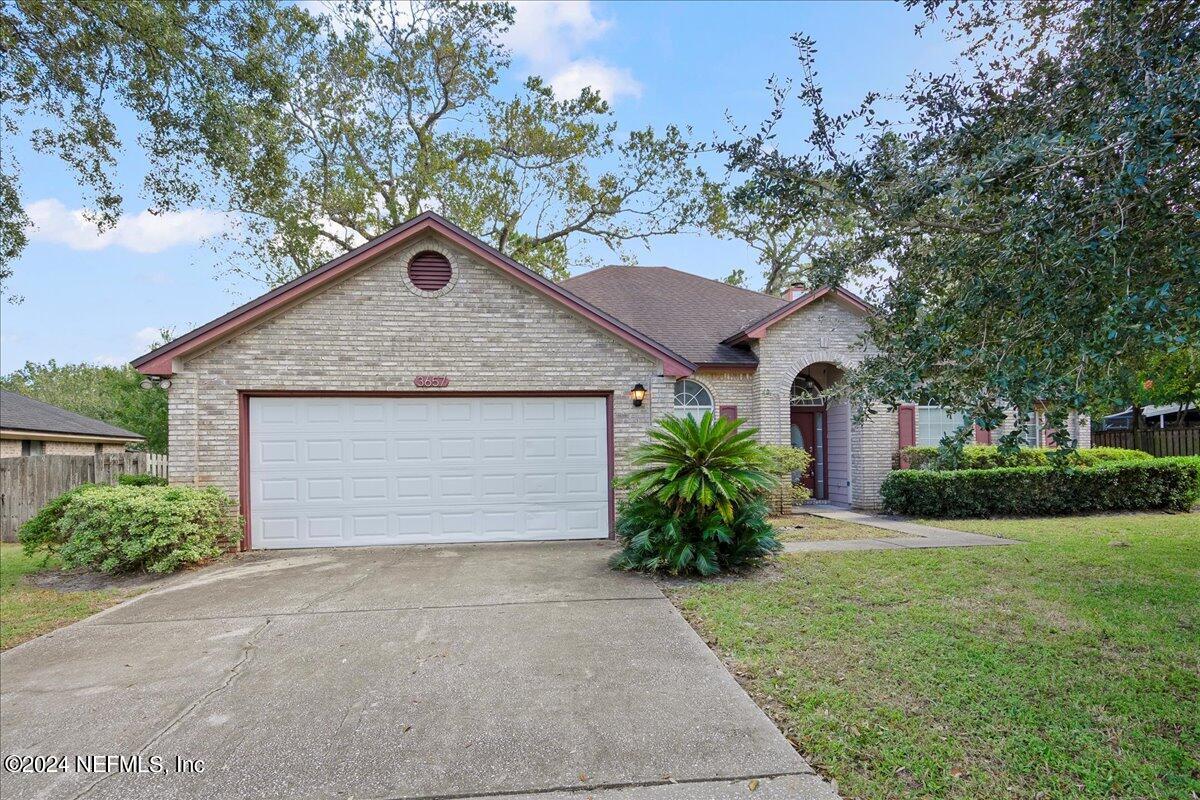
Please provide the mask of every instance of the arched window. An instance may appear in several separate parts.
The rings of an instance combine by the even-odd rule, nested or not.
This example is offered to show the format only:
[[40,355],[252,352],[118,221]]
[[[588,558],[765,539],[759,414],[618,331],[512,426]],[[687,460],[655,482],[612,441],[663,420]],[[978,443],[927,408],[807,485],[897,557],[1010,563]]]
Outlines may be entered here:
[[791,394],[791,406],[814,406],[819,407],[824,405],[821,386],[815,380],[806,374],[800,373],[796,377],[792,385]]
[[708,390],[698,382],[687,378],[676,381],[674,399],[674,415],[679,416],[691,416],[699,420],[707,412],[714,412],[714,405],[712,397]]

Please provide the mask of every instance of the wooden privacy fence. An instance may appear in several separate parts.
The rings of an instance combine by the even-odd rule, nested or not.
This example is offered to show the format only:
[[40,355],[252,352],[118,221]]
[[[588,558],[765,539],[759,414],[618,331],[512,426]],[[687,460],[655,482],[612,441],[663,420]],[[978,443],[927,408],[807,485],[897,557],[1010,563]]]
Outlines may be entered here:
[[0,459],[0,540],[8,542],[15,541],[18,528],[36,513],[50,500],[82,483],[115,484],[119,475],[148,473],[167,478],[169,458],[165,455],[134,452],[90,456],[58,455],[42,455]]
[[1092,446],[1106,446],[1140,450],[1150,453],[1158,457],[1200,455],[1200,427],[1164,428],[1144,429],[1139,431],[1123,430],[1095,431],[1092,435]]

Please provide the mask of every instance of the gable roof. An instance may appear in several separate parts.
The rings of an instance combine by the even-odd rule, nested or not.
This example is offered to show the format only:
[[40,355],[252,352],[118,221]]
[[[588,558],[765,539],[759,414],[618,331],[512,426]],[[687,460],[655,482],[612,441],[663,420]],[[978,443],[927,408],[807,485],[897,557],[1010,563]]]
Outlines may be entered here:
[[666,267],[606,266],[568,279],[561,284],[577,295],[665,344],[697,364],[754,367],[758,360],[748,348],[734,346],[724,341],[743,330],[745,326],[788,305],[783,299],[741,288],[700,276]]
[[874,310],[868,303],[847,290],[835,287],[825,286],[802,295],[758,319],[751,321],[740,330],[723,341],[728,345],[734,345],[761,338],[769,327],[789,317],[796,312],[820,299],[827,297],[863,314],[869,314]]
[[426,232],[436,232],[479,257],[531,289],[558,303],[641,351],[662,362],[664,375],[681,376],[693,373],[697,366],[670,348],[515,261],[433,212],[425,212],[354,249],[202,326],[182,335],[131,362],[142,373],[154,375],[171,375],[172,360],[184,356],[245,328],[276,310],[312,293],[341,278],[357,267],[390,251]]
[[76,436],[90,436],[121,439],[129,441],[142,441],[144,436],[58,407],[17,393],[0,390],[0,429],[45,433],[61,433]]

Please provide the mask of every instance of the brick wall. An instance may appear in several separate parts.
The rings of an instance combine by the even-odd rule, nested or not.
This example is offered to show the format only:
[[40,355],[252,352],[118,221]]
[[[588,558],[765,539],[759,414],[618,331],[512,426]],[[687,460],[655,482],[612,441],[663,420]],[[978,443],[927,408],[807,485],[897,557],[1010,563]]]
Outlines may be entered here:
[[[843,370],[852,368],[860,363],[868,351],[863,349],[860,338],[867,328],[861,314],[832,299],[822,299],[769,328],[755,348],[760,363],[752,381],[755,400],[754,422],[763,441],[776,444],[790,443],[790,397],[792,383],[798,373],[813,364],[831,364]],[[897,415],[880,407],[865,422],[852,423],[850,451],[850,501],[855,508],[874,509],[880,507],[879,488],[898,449]],[[827,388],[837,392],[836,384]]]
[[[614,392],[614,453],[618,476],[627,470],[629,449],[642,439],[652,417],[670,412],[672,381],[661,376],[661,364],[442,240],[430,237],[355,271],[350,277],[179,364],[169,391],[171,482],[219,486],[236,498],[238,490],[238,390],[414,391],[414,375],[446,375],[451,380],[447,391],[541,391],[596,390]],[[432,247],[449,255],[455,268],[452,288],[439,296],[420,296],[406,285],[406,262],[413,253]],[[638,382],[650,389],[643,407],[634,408],[627,393]]]
[[49,455],[94,455],[96,451],[95,447],[95,443],[87,442],[61,441],[43,441],[44,454]]
[[[96,442],[61,441],[41,440],[43,445],[43,455],[96,455]],[[22,453],[22,440],[0,440],[0,457],[20,457]],[[110,443],[101,443],[101,452],[105,454],[124,452],[126,448],[124,444]]]
[[754,399],[753,371],[726,371],[707,369],[700,369],[693,378],[709,389],[716,407],[724,405],[735,405],[738,409],[738,417],[749,421],[752,415]]

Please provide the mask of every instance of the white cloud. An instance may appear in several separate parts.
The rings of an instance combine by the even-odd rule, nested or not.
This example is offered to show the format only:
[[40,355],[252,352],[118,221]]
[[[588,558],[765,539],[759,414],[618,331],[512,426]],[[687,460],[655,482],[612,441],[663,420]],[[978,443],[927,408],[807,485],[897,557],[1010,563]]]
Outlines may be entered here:
[[557,95],[563,98],[576,95],[584,86],[590,86],[611,102],[623,96],[640,97],[642,87],[629,70],[611,65],[597,58],[580,55],[580,51],[606,34],[614,26],[611,20],[598,18],[587,0],[576,2],[557,0],[546,2],[524,0],[515,3],[516,14],[515,23],[505,37],[505,42],[517,56],[526,60],[530,71],[545,75]]
[[640,98],[643,88],[628,69],[615,67],[593,59],[582,59],[573,62],[556,74],[550,81],[557,96],[566,97],[578,95],[582,89],[589,86],[610,102],[624,96]]
[[137,352],[141,353],[149,351],[151,347],[161,341],[161,334],[159,329],[154,327],[144,327],[132,335],[134,346]]
[[536,67],[559,68],[571,60],[580,47],[602,36],[612,25],[611,21],[596,18],[588,1],[555,0],[548,2],[526,0],[514,3],[516,13],[515,22],[504,39],[514,53],[529,60]]
[[106,354],[104,355],[97,355],[92,359],[92,363],[102,366],[113,367],[119,367],[129,362],[127,359],[121,359],[111,355]]
[[83,209],[68,209],[57,199],[49,198],[33,202],[25,208],[31,221],[29,236],[31,240],[62,244],[74,250],[94,251],[116,246],[140,253],[157,253],[177,245],[196,244],[222,231],[229,224],[225,214],[203,209],[193,209],[155,214],[145,210],[135,215],[122,216],[114,228],[99,233]]

